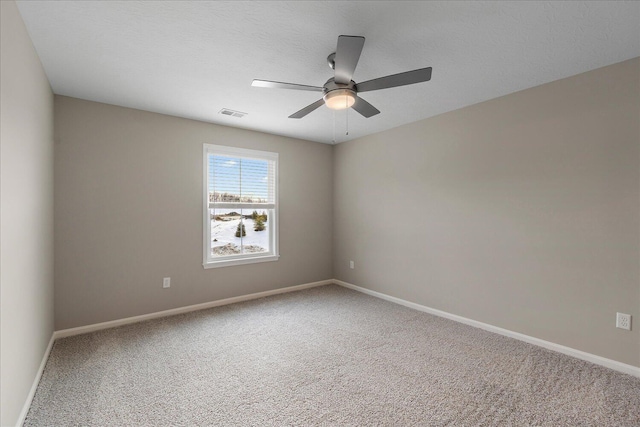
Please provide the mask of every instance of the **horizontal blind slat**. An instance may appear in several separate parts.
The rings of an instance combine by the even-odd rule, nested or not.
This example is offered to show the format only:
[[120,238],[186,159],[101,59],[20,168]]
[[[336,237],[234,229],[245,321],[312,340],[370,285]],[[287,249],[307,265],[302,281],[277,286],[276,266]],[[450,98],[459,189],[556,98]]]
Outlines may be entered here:
[[275,209],[275,204],[271,204],[267,203],[268,204],[252,203],[213,203],[209,202],[209,209],[244,209],[248,210],[271,209]]

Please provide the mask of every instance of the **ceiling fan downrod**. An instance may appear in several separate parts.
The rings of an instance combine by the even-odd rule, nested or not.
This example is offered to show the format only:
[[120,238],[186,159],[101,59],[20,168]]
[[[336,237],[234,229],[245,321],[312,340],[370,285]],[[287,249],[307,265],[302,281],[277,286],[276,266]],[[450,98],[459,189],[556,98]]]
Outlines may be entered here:
[[335,59],[336,53],[334,52],[327,57],[327,61],[329,66],[332,70],[335,70]]

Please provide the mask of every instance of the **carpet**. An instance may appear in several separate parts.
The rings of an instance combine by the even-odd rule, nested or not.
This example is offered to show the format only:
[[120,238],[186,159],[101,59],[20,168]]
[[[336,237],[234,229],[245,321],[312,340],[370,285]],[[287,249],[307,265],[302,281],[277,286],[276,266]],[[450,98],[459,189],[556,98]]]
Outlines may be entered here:
[[640,426],[640,379],[516,340],[424,313],[334,285],[324,286],[115,328],[56,340],[24,425],[31,426],[366,426]]

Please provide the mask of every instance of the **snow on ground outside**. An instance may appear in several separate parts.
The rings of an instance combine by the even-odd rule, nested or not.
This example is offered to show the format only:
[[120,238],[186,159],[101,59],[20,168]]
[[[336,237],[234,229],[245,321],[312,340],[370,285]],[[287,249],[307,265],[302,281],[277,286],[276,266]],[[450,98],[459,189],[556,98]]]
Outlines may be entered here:
[[230,243],[239,247],[240,245],[249,246],[259,246],[265,250],[253,252],[267,252],[269,249],[269,232],[268,230],[269,224],[268,220],[264,222],[265,230],[261,231],[254,231],[254,219],[244,219],[243,221],[245,226],[246,236],[241,238],[235,236],[240,219],[235,219],[227,221],[219,221],[211,220],[211,248],[224,246]]

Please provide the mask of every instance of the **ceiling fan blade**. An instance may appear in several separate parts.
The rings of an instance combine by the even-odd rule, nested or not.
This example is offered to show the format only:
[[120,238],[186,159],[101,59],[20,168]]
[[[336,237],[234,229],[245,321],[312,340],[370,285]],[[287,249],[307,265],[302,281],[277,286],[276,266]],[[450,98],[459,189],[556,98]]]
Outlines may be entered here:
[[311,86],[291,83],[287,83],[272,81],[260,80],[254,79],[252,82],[252,86],[256,87],[260,87],[282,89],[288,89],[309,91],[313,91],[322,92],[324,87]]
[[334,82],[340,84],[346,84],[350,83],[364,45],[365,39],[364,37],[356,36],[348,36],[342,35],[338,37],[338,42],[335,57],[335,75]]
[[372,105],[363,99],[359,97],[357,97],[355,102],[352,108],[362,115],[366,118],[373,116],[380,113],[380,111]]
[[423,68],[415,70],[392,75],[370,80],[356,84],[355,88],[357,92],[363,92],[383,89],[395,87],[429,81],[431,79],[432,67]]
[[304,117],[305,116],[318,108],[323,105],[325,104],[324,99],[321,98],[321,99],[307,106],[293,114],[288,117],[290,118],[299,119]]

